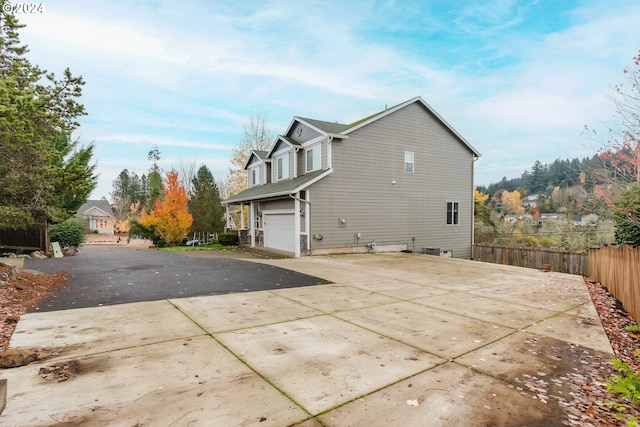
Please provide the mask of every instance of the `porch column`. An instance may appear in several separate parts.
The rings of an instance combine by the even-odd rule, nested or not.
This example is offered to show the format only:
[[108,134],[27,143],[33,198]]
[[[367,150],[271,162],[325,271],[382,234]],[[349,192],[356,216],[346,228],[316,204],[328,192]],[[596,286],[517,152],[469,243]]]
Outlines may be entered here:
[[245,208],[244,202],[241,202],[240,207],[241,207],[240,212],[240,220],[241,224],[240,225],[240,230],[245,229],[245,223],[244,225],[245,220],[244,213],[244,206]]
[[301,230],[300,207],[300,195],[299,191],[294,199],[294,240],[295,238],[294,247],[294,255],[296,258],[300,257],[300,236]]
[[230,228],[230,211],[228,203],[226,206],[225,204],[226,212],[226,230],[229,230]]
[[255,247],[256,243],[255,235],[256,231],[255,226],[255,212],[254,203],[252,200],[250,203],[250,208],[249,219],[250,223],[249,227],[251,238],[250,237],[251,247]]

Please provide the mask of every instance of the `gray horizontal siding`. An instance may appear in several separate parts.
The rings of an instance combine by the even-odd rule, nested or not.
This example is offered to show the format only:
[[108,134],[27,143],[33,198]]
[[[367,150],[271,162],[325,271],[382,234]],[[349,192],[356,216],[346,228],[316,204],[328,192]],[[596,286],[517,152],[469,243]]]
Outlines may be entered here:
[[[300,123],[296,123],[287,136],[291,137],[291,138],[300,143],[303,143],[321,136],[321,134],[315,130],[308,127]],[[300,135],[298,135],[298,129],[302,129]]]
[[260,203],[261,209],[262,211],[277,210],[294,210],[294,200],[290,198],[287,199],[278,200],[263,202]]
[[[332,142],[334,173],[309,188],[311,202],[311,234],[323,234],[323,240],[311,240],[312,249],[350,246],[355,243],[354,233],[361,233],[360,245],[374,239],[377,244],[406,243],[409,248],[436,247],[453,251],[454,257],[471,258],[471,247],[473,202],[472,193],[473,154],[418,103],[407,107],[351,133],[348,140]],[[446,226],[446,204],[449,200],[460,202],[460,226]],[[404,172],[404,150],[415,152],[415,172],[409,175]],[[346,227],[339,226],[339,217],[347,220]]]

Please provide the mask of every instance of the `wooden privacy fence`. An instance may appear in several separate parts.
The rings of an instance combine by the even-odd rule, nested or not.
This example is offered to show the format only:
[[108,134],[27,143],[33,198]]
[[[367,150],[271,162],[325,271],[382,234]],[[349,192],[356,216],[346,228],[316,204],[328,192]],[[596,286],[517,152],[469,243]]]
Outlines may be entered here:
[[6,249],[28,251],[40,250],[47,253],[48,247],[47,229],[46,224],[39,226],[34,226],[29,229],[0,229],[0,249]]
[[630,246],[607,246],[597,249],[589,250],[589,278],[598,282],[608,290],[615,298],[619,300],[627,311],[633,316],[637,322],[640,318],[640,248],[634,248]]
[[582,275],[587,275],[589,267],[589,255],[586,253],[572,253],[543,248],[512,247],[475,244],[473,252],[473,259],[477,261],[488,262],[530,268],[547,268],[552,271],[559,272]]

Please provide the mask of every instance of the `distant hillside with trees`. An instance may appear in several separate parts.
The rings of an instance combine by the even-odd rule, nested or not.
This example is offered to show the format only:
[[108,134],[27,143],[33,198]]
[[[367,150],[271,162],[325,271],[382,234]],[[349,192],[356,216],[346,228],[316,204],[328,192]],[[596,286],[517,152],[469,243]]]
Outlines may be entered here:
[[508,179],[504,176],[501,181],[486,186],[478,186],[479,191],[491,195],[501,190],[513,191],[517,189],[526,189],[528,194],[537,194],[551,191],[555,187],[571,187],[584,181],[585,187],[591,188],[596,184],[600,183],[598,177],[605,165],[603,161],[597,154],[590,158],[558,159],[548,165],[536,160],[530,170],[525,170],[520,177]]
[[[509,179],[505,177],[498,182],[476,188],[475,197],[476,210],[475,241],[481,243],[515,246],[538,246],[553,247],[574,252],[614,241],[614,218],[616,214],[615,202],[626,189],[635,185],[637,174],[627,172],[634,169],[634,159],[619,150],[613,156],[610,152],[602,151],[589,158],[559,159],[547,164],[536,160],[530,169],[524,171],[520,177]],[[577,218],[591,214],[597,215],[598,222],[588,227],[577,225]],[[560,213],[562,220],[548,221],[537,220],[545,213]]]

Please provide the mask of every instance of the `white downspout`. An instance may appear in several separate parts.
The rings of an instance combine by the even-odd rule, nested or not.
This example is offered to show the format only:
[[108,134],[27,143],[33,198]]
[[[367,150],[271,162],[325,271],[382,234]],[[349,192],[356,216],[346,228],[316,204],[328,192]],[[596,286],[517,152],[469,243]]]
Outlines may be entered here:
[[471,216],[472,220],[471,225],[471,254],[470,259],[474,260],[473,259],[474,255],[475,235],[475,215],[474,217],[475,203],[474,191],[475,189],[474,180],[474,176],[475,162],[479,158],[473,154],[473,158],[471,166]]
[[307,189],[306,193],[305,208],[305,229],[307,234],[306,245],[306,249],[309,254],[310,248],[311,235],[310,226],[310,211],[309,192]]

